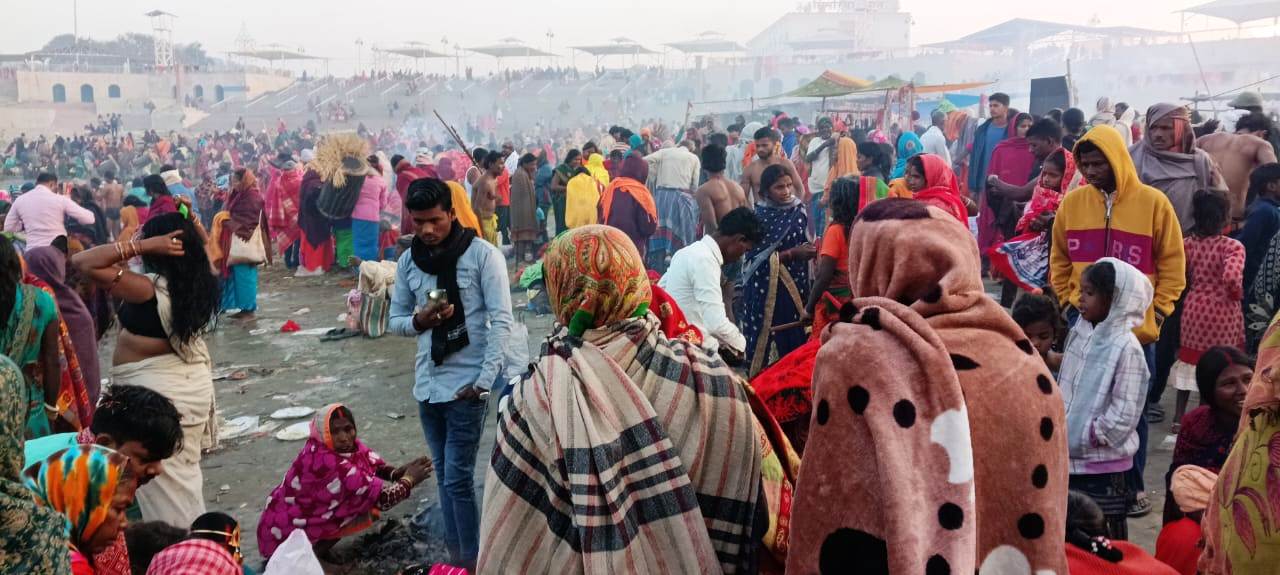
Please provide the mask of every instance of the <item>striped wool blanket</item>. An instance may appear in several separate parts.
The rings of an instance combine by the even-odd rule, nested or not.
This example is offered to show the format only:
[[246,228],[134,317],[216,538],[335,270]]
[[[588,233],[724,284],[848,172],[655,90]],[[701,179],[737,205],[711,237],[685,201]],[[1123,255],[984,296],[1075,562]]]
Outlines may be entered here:
[[486,478],[479,573],[744,573],[755,566],[759,523],[765,512],[759,508],[761,451],[745,387],[724,363],[691,344],[663,336],[655,317],[650,316],[618,322],[605,329],[587,331],[581,339],[570,337],[564,329],[549,339],[535,371],[516,388],[508,406],[502,411],[494,455]]

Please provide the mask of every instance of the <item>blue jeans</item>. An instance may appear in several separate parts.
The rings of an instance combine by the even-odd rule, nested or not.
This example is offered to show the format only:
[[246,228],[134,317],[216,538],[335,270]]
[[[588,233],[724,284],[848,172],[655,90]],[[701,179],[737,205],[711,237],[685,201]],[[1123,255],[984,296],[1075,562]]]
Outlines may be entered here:
[[[1127,472],[1126,479],[1129,489],[1130,502],[1135,500],[1137,494],[1145,490],[1144,474],[1149,443],[1149,432],[1145,406],[1141,411],[1136,430],[1139,438],[1139,447],[1133,458],[1133,467]],[[1143,346],[1145,359],[1149,370],[1152,375],[1148,382],[1148,393],[1154,387],[1156,352],[1157,344],[1148,344]]]
[[815,237],[819,237],[824,234],[826,227],[826,210],[821,204],[824,192],[820,190],[815,192],[811,200],[810,207],[810,221],[813,228]]
[[222,310],[237,309],[246,312],[255,312],[257,307],[256,302],[259,270],[257,265],[249,264],[236,264],[228,267],[229,276],[224,280],[222,291]]
[[464,399],[441,403],[419,402],[420,420],[432,457],[445,531],[445,543],[452,564],[474,568],[477,559],[480,516],[474,485],[474,470],[488,402]]

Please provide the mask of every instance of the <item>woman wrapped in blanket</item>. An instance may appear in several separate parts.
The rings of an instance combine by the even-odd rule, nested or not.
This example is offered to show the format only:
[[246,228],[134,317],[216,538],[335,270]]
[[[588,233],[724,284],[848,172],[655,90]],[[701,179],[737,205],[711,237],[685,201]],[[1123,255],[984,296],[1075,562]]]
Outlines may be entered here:
[[1063,401],[1047,369],[1020,328],[983,290],[977,246],[965,226],[944,210],[916,200],[889,198],[869,204],[850,231],[849,257],[852,302],[842,310],[841,321],[826,328],[815,363],[812,387],[814,408],[792,515],[787,567],[793,573],[838,572],[945,573],[1066,573],[1063,545],[1067,461]]
[[549,297],[559,325],[530,376],[516,386],[509,403],[501,410],[495,450],[486,479],[478,573],[534,573],[667,572],[742,573],[754,571],[761,559],[756,551],[759,534],[763,532],[761,444],[745,385],[721,360],[685,339],[669,339],[650,310],[651,288],[635,244],[622,231],[598,224],[574,229],[552,240],[544,260]]

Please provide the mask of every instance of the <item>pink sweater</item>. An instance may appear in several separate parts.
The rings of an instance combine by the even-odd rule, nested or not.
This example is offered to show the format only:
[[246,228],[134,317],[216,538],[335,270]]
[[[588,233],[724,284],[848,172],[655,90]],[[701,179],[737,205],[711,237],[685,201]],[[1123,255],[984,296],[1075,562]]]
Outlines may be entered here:
[[67,196],[57,194],[41,184],[17,198],[14,202],[4,221],[4,230],[11,232],[23,231],[26,235],[28,248],[49,246],[57,236],[66,235],[65,218],[69,217],[85,225],[95,223],[95,217],[92,212],[80,206]]
[[[365,179],[352,214],[352,218],[367,221],[379,221],[381,211],[388,206],[391,199],[386,182],[382,177],[375,175],[369,175]],[[399,200],[398,193],[395,200]]]

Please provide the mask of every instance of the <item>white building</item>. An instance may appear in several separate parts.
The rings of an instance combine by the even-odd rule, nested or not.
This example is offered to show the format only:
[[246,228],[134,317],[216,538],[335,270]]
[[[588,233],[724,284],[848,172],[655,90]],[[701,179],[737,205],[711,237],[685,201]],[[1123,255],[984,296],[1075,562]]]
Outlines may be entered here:
[[906,50],[910,45],[911,17],[909,13],[899,11],[899,0],[814,0],[803,4],[795,11],[785,14],[746,43],[750,56],[784,61],[829,60],[854,56],[891,55],[896,50]]

